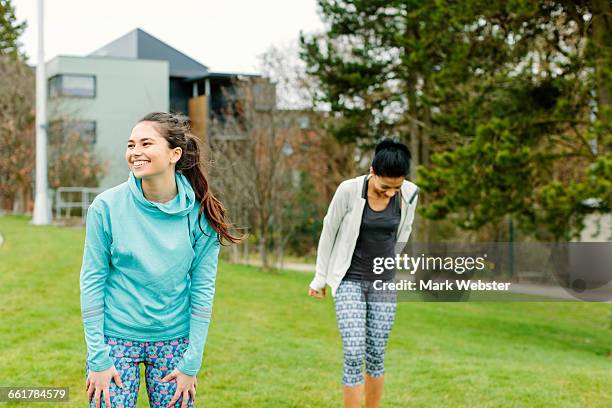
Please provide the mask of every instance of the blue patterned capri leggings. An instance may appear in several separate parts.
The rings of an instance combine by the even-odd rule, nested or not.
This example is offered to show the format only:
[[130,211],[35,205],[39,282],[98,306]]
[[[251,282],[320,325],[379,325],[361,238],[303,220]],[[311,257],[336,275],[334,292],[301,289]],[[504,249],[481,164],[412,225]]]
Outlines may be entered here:
[[382,376],[384,372],[384,356],[387,343],[395,318],[397,302],[395,293],[378,291],[373,288],[372,282],[362,281],[343,280],[338,287],[334,298],[337,321],[343,344],[344,358],[343,374],[342,381],[345,386],[354,387],[364,382],[363,369],[364,358],[367,374],[372,377]]

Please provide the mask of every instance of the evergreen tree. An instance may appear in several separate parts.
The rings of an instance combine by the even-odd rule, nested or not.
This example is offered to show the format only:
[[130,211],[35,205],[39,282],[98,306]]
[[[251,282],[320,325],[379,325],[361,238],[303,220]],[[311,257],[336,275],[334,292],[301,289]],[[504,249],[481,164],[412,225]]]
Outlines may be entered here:
[[19,48],[20,44],[18,40],[26,28],[26,22],[17,23],[14,6],[11,4],[11,0],[0,0],[0,55],[8,55],[16,59],[21,58],[25,59],[24,54],[20,52]]
[[355,141],[367,146],[382,136],[395,136],[409,143],[419,169],[418,182],[426,193],[420,212],[430,219],[452,218],[463,228],[476,229],[510,215],[519,220],[519,226],[543,239],[568,239],[580,232],[585,215],[594,211],[610,212],[612,171],[610,145],[609,95],[610,81],[609,35],[603,35],[610,22],[609,2],[597,0],[579,2],[522,0],[506,1],[332,0],[320,0],[319,5],[328,28],[322,35],[301,36],[302,57],[308,65],[308,72],[320,82],[318,101],[326,103],[339,118],[332,131],[340,140]]

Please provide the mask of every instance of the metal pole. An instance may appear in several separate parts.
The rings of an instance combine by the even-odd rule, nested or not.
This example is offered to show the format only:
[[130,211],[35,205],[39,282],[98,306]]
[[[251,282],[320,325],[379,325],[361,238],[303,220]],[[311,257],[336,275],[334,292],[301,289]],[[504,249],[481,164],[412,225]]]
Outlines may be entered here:
[[46,225],[50,224],[51,218],[51,210],[47,193],[47,145],[46,122],[46,77],[43,42],[44,33],[43,18],[43,0],[38,0],[38,59],[36,73],[36,177],[35,181],[36,185],[36,190],[35,201],[32,224],[37,225]]

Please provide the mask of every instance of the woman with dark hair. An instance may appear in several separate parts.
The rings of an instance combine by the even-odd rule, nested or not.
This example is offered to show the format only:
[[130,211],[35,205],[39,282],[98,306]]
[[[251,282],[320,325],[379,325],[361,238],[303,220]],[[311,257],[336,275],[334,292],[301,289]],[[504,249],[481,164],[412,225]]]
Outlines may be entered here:
[[[343,378],[344,407],[361,407],[364,390],[366,407],[370,408],[379,407],[383,389],[384,355],[388,338],[394,321],[396,308],[396,296],[394,292],[376,290],[383,285],[374,285],[373,281],[391,282],[394,278],[394,269],[379,271],[374,268],[374,258],[394,257],[402,251],[411,233],[417,201],[418,187],[412,182],[405,180],[410,168],[410,152],[405,145],[386,139],[376,146],[369,175],[361,176],[342,182],[335,193],[325,218],[317,252],[316,271],[315,276],[309,286],[309,295],[316,298],[324,298],[327,284],[331,287],[339,330],[342,338],[344,354]],[[365,380],[363,373],[364,359],[366,368]]]
[[86,365],[86,388],[90,406],[135,407],[140,383],[140,363],[145,363],[145,377],[150,406],[169,406],[193,407],[197,381],[212,311],[219,249],[224,242],[237,243],[242,238],[232,234],[225,208],[210,191],[201,160],[201,150],[198,139],[190,133],[188,121],[168,113],[150,113],[134,126],[127,144],[125,158],[131,171],[127,181],[98,195],[88,209],[84,253],[80,276],[81,304],[87,350]]

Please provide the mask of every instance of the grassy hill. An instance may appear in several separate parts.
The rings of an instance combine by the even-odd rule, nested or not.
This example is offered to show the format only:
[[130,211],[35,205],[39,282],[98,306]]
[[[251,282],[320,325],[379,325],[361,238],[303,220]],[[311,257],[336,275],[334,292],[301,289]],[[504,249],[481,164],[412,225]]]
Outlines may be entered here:
[[[396,321],[387,350],[384,407],[612,407],[612,357],[612,331],[607,327],[611,304],[576,302],[544,302],[422,303],[399,303]],[[331,298],[319,301],[306,297],[310,274],[296,272],[268,273],[250,267],[221,263],[212,322],[199,379],[197,407],[341,407],[342,351]],[[0,386],[69,386],[71,395],[68,406],[85,407],[85,346],[79,306],[79,274],[84,236],[83,228],[33,227],[25,217],[0,216],[0,232],[6,237],[0,252]],[[138,407],[148,407],[143,376]],[[35,404],[40,407],[59,405]]]

